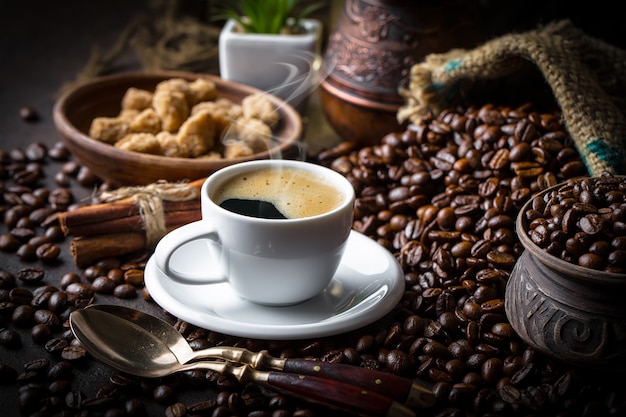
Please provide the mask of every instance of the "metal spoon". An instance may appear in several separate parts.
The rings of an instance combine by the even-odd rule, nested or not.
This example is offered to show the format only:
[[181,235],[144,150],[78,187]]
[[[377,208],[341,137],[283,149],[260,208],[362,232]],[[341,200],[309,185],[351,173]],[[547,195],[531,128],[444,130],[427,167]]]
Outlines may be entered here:
[[[316,376],[304,376],[300,374],[274,371],[259,371],[246,364],[237,367],[225,361],[204,361],[181,363],[166,342],[174,334],[169,331],[162,332],[163,341],[156,335],[127,319],[93,308],[73,311],[70,316],[70,326],[77,339],[92,356],[106,364],[120,371],[139,376],[152,378],[165,376],[177,372],[195,369],[208,369],[223,373],[230,373],[243,382],[255,382],[270,389],[360,415],[373,416],[383,416],[414,417],[415,413],[411,409],[384,395],[350,384]],[[161,329],[161,325],[155,324],[153,329]]]
[[265,350],[257,353],[241,348],[233,347],[214,347],[202,350],[194,351],[185,339],[175,328],[165,321],[159,318],[134,309],[117,305],[98,304],[90,306],[79,314],[86,318],[98,311],[107,313],[140,327],[165,344],[176,357],[179,362],[185,364],[202,358],[217,358],[241,364],[248,364],[259,370],[276,370],[292,373],[315,376],[351,384],[386,396],[415,409],[430,407],[434,404],[435,398],[431,391],[409,379],[396,376],[389,373],[354,366],[301,359],[288,359],[271,357]]

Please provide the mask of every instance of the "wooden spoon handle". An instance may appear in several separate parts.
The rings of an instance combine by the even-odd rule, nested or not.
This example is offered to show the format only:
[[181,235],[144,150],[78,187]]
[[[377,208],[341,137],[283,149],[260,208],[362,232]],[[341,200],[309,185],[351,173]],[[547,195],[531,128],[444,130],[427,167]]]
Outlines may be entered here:
[[289,395],[295,396],[336,409],[347,411],[354,414],[378,417],[414,417],[415,413],[407,407],[390,398],[363,388],[345,383],[313,376],[309,376],[276,371],[267,372],[267,378],[265,382],[268,388],[279,391]]
[[373,370],[350,365],[300,359],[288,359],[284,361],[283,371],[296,374],[313,375],[329,380],[348,383],[388,397],[414,408],[424,408],[432,406],[435,402],[435,398],[431,391],[419,385],[412,380],[381,371]]
[[295,397],[360,416],[377,417],[415,417],[415,412],[408,407],[382,394],[359,387],[355,385],[314,376],[288,373],[281,371],[260,371],[249,365],[234,366],[228,362],[199,361],[185,364],[178,371],[194,369],[209,369],[235,376],[240,382],[255,382],[271,390]]
[[376,392],[404,404],[413,409],[420,409],[432,406],[435,402],[435,397],[430,390],[413,380],[381,371],[367,369],[351,365],[301,359],[289,359],[273,357],[265,350],[256,353],[243,348],[221,346],[194,352],[194,358],[211,357],[218,357],[236,363],[247,364],[258,370],[277,370],[297,374],[314,376],[361,387],[371,392]]

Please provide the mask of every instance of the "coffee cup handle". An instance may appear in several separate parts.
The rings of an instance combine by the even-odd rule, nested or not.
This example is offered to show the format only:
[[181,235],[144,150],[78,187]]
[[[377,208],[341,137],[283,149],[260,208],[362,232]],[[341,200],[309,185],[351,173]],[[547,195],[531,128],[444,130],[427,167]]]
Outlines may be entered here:
[[190,223],[179,228],[165,235],[158,243],[155,249],[154,256],[155,262],[158,268],[168,277],[173,280],[187,284],[208,284],[226,282],[226,277],[218,271],[217,274],[211,275],[209,268],[203,268],[196,273],[176,270],[170,267],[171,259],[173,255],[179,248],[187,243],[197,240],[204,239],[219,244],[219,237],[216,231],[211,224],[205,220]]

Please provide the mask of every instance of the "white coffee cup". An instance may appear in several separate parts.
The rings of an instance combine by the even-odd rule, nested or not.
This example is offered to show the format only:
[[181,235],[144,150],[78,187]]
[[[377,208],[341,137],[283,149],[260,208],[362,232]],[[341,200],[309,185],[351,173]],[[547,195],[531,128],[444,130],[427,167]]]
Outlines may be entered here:
[[[270,159],[238,163],[221,169],[209,176],[201,188],[201,201],[202,219],[179,228],[167,234],[157,244],[154,255],[155,262],[167,278],[188,284],[205,284],[228,282],[238,295],[252,302],[268,305],[288,305],[301,302],[320,294],[330,283],[340,263],[352,227],[355,192],[350,182],[340,174],[330,169],[313,163],[291,160]],[[170,261],[173,254],[183,249],[185,244],[200,239],[207,240],[206,267],[199,271],[173,269]],[[289,218],[265,218],[234,212],[219,205],[233,203],[235,197],[248,199],[273,200]],[[305,181],[306,188],[292,187],[299,181]],[[269,173],[272,179],[268,181],[261,179]],[[281,178],[274,177],[275,172],[283,173]],[[300,197],[304,203],[296,202]]]

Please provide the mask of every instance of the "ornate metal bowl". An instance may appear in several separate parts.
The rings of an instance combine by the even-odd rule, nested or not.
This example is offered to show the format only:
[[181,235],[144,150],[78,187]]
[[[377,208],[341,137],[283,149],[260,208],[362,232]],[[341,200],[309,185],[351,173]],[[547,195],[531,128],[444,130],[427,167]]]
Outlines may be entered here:
[[[507,283],[505,299],[505,310],[510,323],[524,341],[539,351],[568,364],[599,371],[622,371],[626,369],[626,274],[607,272],[579,266],[551,254],[533,242],[528,235],[529,223],[525,214],[531,208],[532,200],[524,205],[517,217],[516,226],[518,236],[525,250],[518,260]],[[542,196],[563,184],[542,191],[538,196]]]

